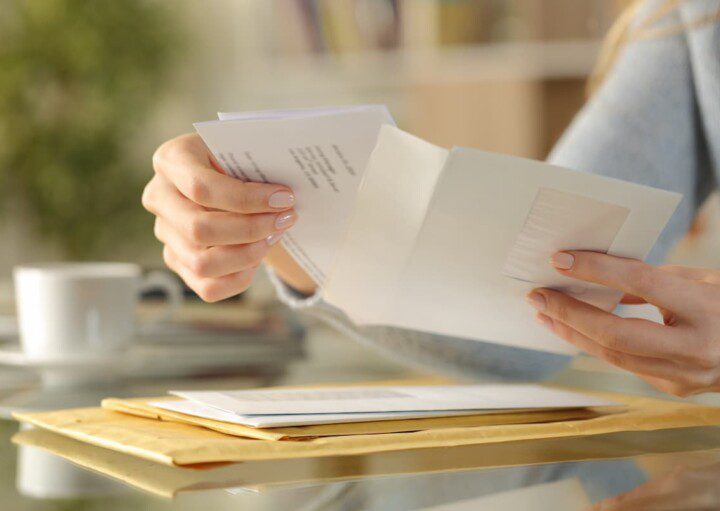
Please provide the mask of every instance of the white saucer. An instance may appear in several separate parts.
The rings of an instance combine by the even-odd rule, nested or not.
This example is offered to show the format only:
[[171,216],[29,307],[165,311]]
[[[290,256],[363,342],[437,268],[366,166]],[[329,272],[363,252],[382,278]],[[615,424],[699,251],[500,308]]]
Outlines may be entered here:
[[117,394],[124,395],[128,392],[122,387],[101,386],[92,388],[38,388],[28,389],[10,395],[0,399],[0,418],[10,418],[12,412],[31,412],[91,406],[97,406],[103,398]]
[[0,419],[11,419],[11,412],[34,412],[94,406],[98,406],[103,399],[109,397],[141,397],[166,395],[170,389],[181,388],[201,390],[231,388],[251,388],[276,384],[281,373],[277,372],[273,374],[269,372],[264,374],[232,376],[216,378],[187,378],[156,380],[117,380],[113,382],[74,387],[61,386],[53,387],[46,387],[37,382],[28,384],[23,389],[11,391],[5,388],[0,394]]
[[213,343],[203,343],[201,338],[194,343],[185,343],[143,342],[139,340],[123,353],[111,353],[100,355],[79,355],[71,357],[41,359],[28,357],[16,342],[7,342],[0,345],[0,365],[36,371],[75,371],[102,372],[135,377],[169,377],[188,376],[199,373],[218,372],[254,367],[275,366],[288,363],[301,357],[304,353],[302,340],[283,342],[256,342],[240,338],[235,342]]
[[21,351],[18,344],[8,344],[4,345],[0,345],[0,365],[31,369],[40,369],[47,368],[60,369],[81,368],[85,366],[92,366],[96,367],[106,365],[110,366],[118,363],[122,363],[127,358],[124,354],[119,360],[117,356],[108,355],[106,356],[93,356],[91,357],[80,355],[70,358],[38,359],[29,357]]

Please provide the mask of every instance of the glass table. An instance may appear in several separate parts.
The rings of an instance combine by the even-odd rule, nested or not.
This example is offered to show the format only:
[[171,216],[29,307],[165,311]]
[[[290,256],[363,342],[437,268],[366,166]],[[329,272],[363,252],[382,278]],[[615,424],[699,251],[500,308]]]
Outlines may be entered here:
[[[591,509],[614,510],[720,510],[720,428],[705,427],[636,433],[619,433],[579,438],[538,440],[498,444],[393,452],[358,456],[238,463],[195,469],[168,467],[39,430],[22,429],[11,420],[0,421],[0,501],[2,510],[161,510],[165,509],[322,510],[551,510],[555,511]],[[286,384],[393,379],[419,376],[362,348],[321,324],[308,324],[306,358],[291,363],[273,377],[273,384]],[[569,386],[635,393],[652,392],[631,376],[607,370],[593,361],[581,359],[552,380]],[[195,387],[250,386],[259,382],[227,377],[192,380]],[[179,386],[178,381],[153,381],[153,392]]]

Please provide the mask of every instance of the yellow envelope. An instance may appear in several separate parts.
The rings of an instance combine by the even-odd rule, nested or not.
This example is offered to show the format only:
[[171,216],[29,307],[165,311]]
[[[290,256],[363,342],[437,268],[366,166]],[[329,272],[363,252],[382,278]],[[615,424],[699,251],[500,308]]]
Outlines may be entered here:
[[498,443],[534,439],[571,437],[627,431],[642,431],[715,425],[720,424],[720,408],[688,403],[609,393],[585,392],[599,397],[623,403],[628,407],[621,413],[602,415],[587,419],[534,424],[486,425],[471,427],[451,427],[399,433],[350,435],[312,438],[304,441],[273,441],[235,437],[188,424],[161,421],[118,413],[100,408],[87,408],[36,413],[14,413],[15,419],[85,442],[170,465],[188,465],[208,463],[350,455],[413,449]]
[[522,410],[505,413],[491,413],[463,416],[395,420],[269,428],[258,428],[197,417],[152,406],[148,402],[169,400],[167,396],[152,398],[131,398],[127,399],[107,398],[102,401],[102,407],[109,410],[154,419],[195,425],[230,435],[267,440],[303,440],[316,437],[350,435],[392,433],[460,427],[475,427],[487,425],[537,423],[587,419],[605,413],[619,412],[615,407],[594,409]]
[[591,437],[549,439],[458,447],[387,452],[365,455],[264,461],[213,465],[201,470],[161,465],[145,459],[92,445],[41,429],[27,429],[14,434],[12,441],[21,446],[39,448],[68,460],[80,466],[100,473],[161,497],[172,498],[181,493],[214,489],[241,487],[264,491],[279,487],[316,484],[412,474],[445,473],[492,468],[602,459],[696,452],[691,458],[706,458],[709,450],[720,448],[720,428],[704,427],[648,432],[627,432]]

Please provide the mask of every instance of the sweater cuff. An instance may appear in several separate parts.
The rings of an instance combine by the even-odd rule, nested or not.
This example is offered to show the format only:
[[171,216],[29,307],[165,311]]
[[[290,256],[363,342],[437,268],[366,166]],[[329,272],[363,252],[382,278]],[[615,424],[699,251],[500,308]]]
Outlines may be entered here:
[[319,304],[322,300],[322,291],[319,287],[316,292],[311,295],[306,295],[294,289],[286,284],[268,265],[264,265],[267,274],[275,289],[280,300],[293,309],[304,309],[313,307]]

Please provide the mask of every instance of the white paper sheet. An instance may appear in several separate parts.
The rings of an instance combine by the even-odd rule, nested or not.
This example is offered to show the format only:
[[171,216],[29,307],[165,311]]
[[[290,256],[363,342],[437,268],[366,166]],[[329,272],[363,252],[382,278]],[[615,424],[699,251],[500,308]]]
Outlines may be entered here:
[[[325,299],[345,311],[355,323],[386,325],[551,352],[573,354],[576,350],[535,323],[533,309],[525,303],[525,295],[535,287],[552,287],[576,292],[576,297],[608,311],[616,307],[622,292],[594,285],[580,283],[553,271],[548,260],[551,252],[562,249],[593,249],[624,257],[644,259],[680,201],[679,194],[549,165],[541,162],[469,149],[453,148],[438,179],[421,227],[390,254],[386,244],[363,243],[362,250],[341,248],[332,279],[328,284]],[[427,150],[427,143],[387,125],[382,130],[363,184],[363,191],[381,187],[390,172],[400,172],[412,158],[412,144],[419,154]],[[522,243],[538,233],[525,229],[528,218],[545,220],[554,218],[546,199],[558,199],[558,211],[568,218],[546,230],[546,239],[535,239],[536,253],[526,255],[523,275],[529,282],[507,276],[507,261],[516,262],[518,237]],[[346,236],[349,241],[373,232],[376,239],[392,238],[396,225],[406,223],[396,212],[402,209],[377,205],[382,215],[354,216]],[[379,294],[367,274],[390,265],[394,271],[384,272],[385,281]],[[399,264],[395,253],[409,254]],[[381,306],[368,305],[374,295]],[[539,196],[542,207],[532,211]],[[402,152],[392,149],[403,145]],[[365,297],[361,307],[358,297]]]
[[294,190],[297,198],[296,209],[299,216],[298,222],[282,238],[283,245],[308,274],[319,284],[324,283],[339,244],[344,237],[362,175],[382,124],[394,124],[385,106],[370,106],[339,109],[302,110],[265,112],[251,112],[244,114],[223,114],[224,120],[195,123],[195,128],[226,173],[243,180],[286,184]]
[[[324,296],[329,302],[342,303],[342,307],[356,322],[383,322],[386,311],[392,308],[399,276],[404,271],[423,223],[448,151],[398,130],[398,136],[393,138],[393,144],[378,144],[370,157],[344,242],[340,247],[331,275],[324,288]],[[383,254],[380,263],[373,254]],[[383,125],[381,133],[385,130],[392,127]]]
[[[467,415],[476,415],[477,411],[384,412],[353,413],[335,414],[331,413],[315,414],[269,415],[245,415],[229,412],[193,401],[187,400],[171,400],[165,401],[149,402],[152,406],[189,415],[230,423],[265,428],[292,426],[365,422],[375,421]],[[504,412],[506,410],[485,410],[481,413],[491,414]]]
[[249,415],[336,414],[348,413],[420,411],[544,409],[575,408],[618,405],[613,402],[578,393],[532,385],[500,384],[486,384],[488,385],[340,387],[311,389],[285,389],[225,391],[170,391],[171,394],[234,414]]

